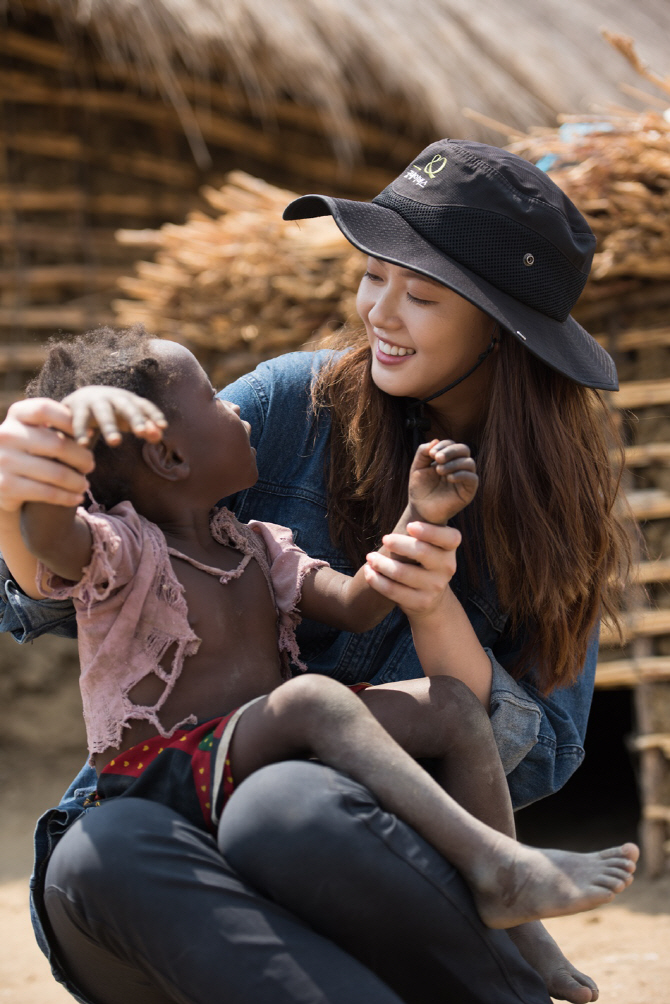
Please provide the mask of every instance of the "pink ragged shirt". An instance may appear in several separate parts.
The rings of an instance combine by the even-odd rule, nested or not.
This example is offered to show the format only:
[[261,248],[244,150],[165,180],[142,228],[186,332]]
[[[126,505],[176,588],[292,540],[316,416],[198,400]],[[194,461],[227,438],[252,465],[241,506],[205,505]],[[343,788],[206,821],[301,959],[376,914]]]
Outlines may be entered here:
[[[166,732],[158,717],[182,670],[185,658],[196,653],[201,642],[189,625],[184,591],[171,566],[170,553],[177,556],[226,583],[240,576],[252,558],[260,564],[275,602],[278,620],[278,648],[286,662],[290,659],[301,667],[294,630],[301,619],[297,607],[305,574],[327,562],[311,558],[294,544],[291,531],[282,526],[254,521],[243,525],[226,508],[213,511],[210,526],[212,538],[241,552],[238,567],[227,572],[200,563],[169,547],[160,528],[137,513],[128,501],[106,512],[99,507],[77,510],[91,528],[93,546],[91,560],[77,584],[62,579],[40,563],[36,581],[42,595],[57,598],[73,598],[77,616],[81,671],[80,686],[90,755],[121,746],[123,730],[133,718],[149,721],[162,736],[169,738],[177,728],[197,720],[191,714]],[[151,672],[166,684],[155,705],[137,705],[127,696],[134,686]],[[160,666],[163,657],[174,645],[174,653],[168,670]]]

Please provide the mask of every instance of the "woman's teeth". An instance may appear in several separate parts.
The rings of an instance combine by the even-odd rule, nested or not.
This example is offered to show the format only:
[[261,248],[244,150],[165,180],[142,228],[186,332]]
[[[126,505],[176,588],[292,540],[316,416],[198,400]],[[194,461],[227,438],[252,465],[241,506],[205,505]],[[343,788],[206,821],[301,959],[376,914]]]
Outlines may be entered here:
[[415,354],[415,350],[410,348],[401,347],[387,343],[380,339],[378,339],[378,344],[381,351],[387,355],[398,356],[402,356]]

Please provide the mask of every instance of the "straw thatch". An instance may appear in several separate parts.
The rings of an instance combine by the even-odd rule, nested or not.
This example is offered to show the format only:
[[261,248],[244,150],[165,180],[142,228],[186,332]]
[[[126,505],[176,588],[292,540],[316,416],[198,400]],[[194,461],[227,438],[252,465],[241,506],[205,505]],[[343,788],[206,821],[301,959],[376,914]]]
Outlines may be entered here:
[[[621,0],[566,5],[563,0],[502,5],[489,0],[426,0],[418,7],[399,0],[31,0],[0,0],[0,342],[11,338],[10,356],[0,358],[0,371],[17,363],[16,341],[37,341],[53,329],[79,330],[110,319],[115,278],[131,269],[134,250],[114,241],[116,229],[159,228],[166,220],[180,225],[190,211],[208,209],[198,191],[204,183],[218,188],[229,170],[238,169],[298,192],[316,190],[365,199],[381,189],[426,143],[445,133],[496,140],[488,124],[463,118],[463,105],[516,127],[551,121],[557,108],[581,109],[588,101],[613,99],[625,64],[597,38],[599,21],[634,29],[652,61],[670,25],[670,10],[662,0],[641,0],[631,12]],[[10,372],[4,384],[8,393],[22,385]]]
[[461,113],[465,105],[521,128],[551,120],[562,109],[585,110],[585,94],[589,102],[615,99],[622,76],[621,63],[597,39],[601,24],[633,34],[652,63],[661,60],[670,28],[670,10],[665,0],[643,0],[633,6],[625,0],[596,0],[568,3],[563,0],[501,4],[495,0],[425,0],[420,6],[399,0],[176,0],[2,0],[0,6],[48,14],[62,37],[90,36],[111,68],[132,76],[143,91],[157,89],[175,106],[198,159],[205,164],[207,155],[197,106],[210,98],[195,82],[215,79],[247,97],[268,124],[276,120],[276,106],[292,101],[300,108],[316,109],[341,158],[350,159],[362,146],[352,122],[361,115],[392,124],[401,121],[417,134],[458,135],[474,132]]

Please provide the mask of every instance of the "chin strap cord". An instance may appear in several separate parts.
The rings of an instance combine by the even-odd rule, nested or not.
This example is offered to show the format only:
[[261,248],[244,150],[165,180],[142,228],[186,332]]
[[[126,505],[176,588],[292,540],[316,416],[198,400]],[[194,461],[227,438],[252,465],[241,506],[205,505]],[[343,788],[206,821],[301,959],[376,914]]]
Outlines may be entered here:
[[483,364],[500,340],[499,330],[496,325],[490,344],[478,357],[474,365],[463,375],[427,398],[409,402],[406,407],[405,427],[413,433],[413,447],[414,453],[422,442],[426,441],[424,435],[430,428],[430,421],[425,412],[425,405],[446,393],[464,381]]

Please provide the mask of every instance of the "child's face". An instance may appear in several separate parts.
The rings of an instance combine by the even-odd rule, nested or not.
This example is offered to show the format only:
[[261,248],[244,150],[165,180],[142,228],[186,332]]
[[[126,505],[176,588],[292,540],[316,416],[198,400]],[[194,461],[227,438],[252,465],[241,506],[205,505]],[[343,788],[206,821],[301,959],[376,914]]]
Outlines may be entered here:
[[177,416],[170,421],[167,437],[174,440],[177,448],[187,457],[190,467],[190,476],[212,505],[223,497],[253,485],[257,479],[256,454],[249,441],[250,424],[240,419],[240,408],[219,398],[204,370],[190,351],[177,343],[156,339],[152,344],[152,350],[172,372],[170,394],[177,406]]

